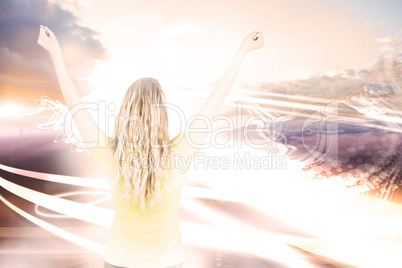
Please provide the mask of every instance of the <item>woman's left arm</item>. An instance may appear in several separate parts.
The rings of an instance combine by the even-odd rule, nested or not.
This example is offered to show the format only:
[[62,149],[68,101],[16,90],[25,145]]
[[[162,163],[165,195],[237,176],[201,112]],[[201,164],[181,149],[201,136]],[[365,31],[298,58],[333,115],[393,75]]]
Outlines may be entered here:
[[[41,25],[39,34],[38,43],[40,45],[48,51],[53,62],[60,88],[65,101],[73,116],[73,118],[78,128],[84,143],[86,144],[87,148],[93,148],[99,146],[104,146],[104,142],[106,141],[106,137],[99,128],[82,102],[80,97],[69,75],[64,62],[58,40],[52,31],[47,27]],[[99,144],[100,141],[103,144]]]

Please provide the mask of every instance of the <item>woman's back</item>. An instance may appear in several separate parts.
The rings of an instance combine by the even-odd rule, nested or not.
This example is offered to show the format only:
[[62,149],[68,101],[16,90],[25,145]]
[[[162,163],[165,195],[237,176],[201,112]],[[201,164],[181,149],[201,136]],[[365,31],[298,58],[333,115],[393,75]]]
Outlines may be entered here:
[[[160,188],[162,195],[161,203],[156,205],[146,213],[142,211],[138,203],[129,204],[120,198],[123,191],[124,181],[120,179],[115,186],[113,196],[116,212],[110,231],[105,254],[105,261],[116,266],[129,267],[166,267],[176,265],[183,262],[184,257],[179,227],[178,208],[182,190],[186,179],[188,169],[183,171],[176,161],[181,158],[190,159],[194,159],[195,150],[188,146],[183,136],[184,130],[172,140],[172,148],[168,163],[168,178]],[[110,148],[95,148],[93,152],[95,159],[105,170],[108,175],[108,180],[114,180],[113,172],[110,168],[107,152]]]

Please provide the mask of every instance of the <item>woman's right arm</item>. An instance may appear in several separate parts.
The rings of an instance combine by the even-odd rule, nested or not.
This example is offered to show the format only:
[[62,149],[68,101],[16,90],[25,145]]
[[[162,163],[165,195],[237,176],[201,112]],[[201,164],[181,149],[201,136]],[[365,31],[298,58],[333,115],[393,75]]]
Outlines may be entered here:
[[239,70],[242,62],[246,54],[252,51],[263,47],[263,33],[255,31],[247,35],[243,40],[233,60],[220,80],[214,89],[200,109],[198,113],[188,127],[187,130],[189,130],[188,136],[184,137],[188,145],[192,147],[199,146],[204,143],[206,138],[209,133],[206,129],[206,121],[212,126],[213,119],[218,113],[222,104],[229,93],[232,87]]
[[59,44],[57,39],[53,32],[48,28],[41,25],[38,41],[39,44],[48,51],[53,62],[60,88],[65,101],[73,116],[73,118],[79,130],[83,142],[86,144],[87,148],[93,148],[99,146],[103,147],[105,145],[106,137],[98,127],[82,102],[80,97],[69,75],[64,62]]

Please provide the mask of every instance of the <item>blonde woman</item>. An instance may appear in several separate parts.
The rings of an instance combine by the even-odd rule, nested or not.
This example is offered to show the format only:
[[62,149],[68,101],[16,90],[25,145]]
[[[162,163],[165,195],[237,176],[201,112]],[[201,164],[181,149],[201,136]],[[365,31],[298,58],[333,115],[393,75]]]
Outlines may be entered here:
[[194,120],[171,141],[168,134],[168,116],[165,95],[158,81],[152,78],[143,78],[136,81],[129,87],[122,101],[113,137],[109,138],[102,133],[82,103],[78,93],[70,78],[65,66],[57,38],[49,28],[41,25],[38,43],[49,52],[54,65],[61,90],[67,106],[80,112],[75,113],[74,119],[83,140],[86,144],[97,145],[92,151],[95,158],[107,172],[112,189],[116,211],[109,235],[104,258],[106,267],[156,267],[160,268],[173,267],[183,267],[183,248],[179,228],[178,209],[181,193],[187,174],[180,171],[171,159],[179,159],[173,155],[193,160],[200,144],[204,143],[208,134],[206,131],[196,132],[190,130],[205,128],[205,120],[212,121],[229,92],[233,84],[243,59],[248,52],[263,47],[263,34],[258,32],[251,33],[244,38],[232,62],[223,76],[197,114],[203,120]]

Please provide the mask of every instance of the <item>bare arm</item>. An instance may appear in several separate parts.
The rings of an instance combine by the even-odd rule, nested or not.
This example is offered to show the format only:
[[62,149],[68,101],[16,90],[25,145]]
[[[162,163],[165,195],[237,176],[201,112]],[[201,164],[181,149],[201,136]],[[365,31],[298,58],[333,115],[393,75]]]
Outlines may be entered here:
[[188,126],[189,131],[188,136],[185,137],[190,146],[196,146],[204,143],[206,138],[209,133],[206,129],[206,122],[210,122],[212,126],[213,119],[218,113],[222,104],[229,93],[232,87],[241,65],[244,58],[247,53],[253,50],[263,47],[263,34],[258,32],[253,32],[246,36],[240,46],[233,60],[224,74],[214,89],[200,109],[194,120]]
[[41,25],[38,41],[38,43],[48,51],[52,60],[63,97],[73,116],[75,122],[79,130],[83,142],[86,143],[87,148],[91,148],[102,145],[97,142],[105,142],[105,137],[83,104],[79,95],[69,75],[64,62],[59,44],[55,35],[49,28]]

